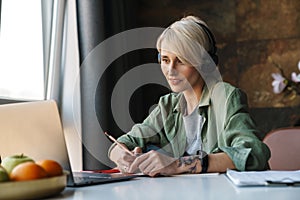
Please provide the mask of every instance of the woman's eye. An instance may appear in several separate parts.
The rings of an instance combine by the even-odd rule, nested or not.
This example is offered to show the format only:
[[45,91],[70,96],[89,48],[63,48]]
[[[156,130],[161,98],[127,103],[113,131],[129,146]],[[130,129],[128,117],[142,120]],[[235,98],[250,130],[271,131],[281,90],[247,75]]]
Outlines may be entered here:
[[178,64],[183,64],[183,62],[182,61],[178,59],[177,63],[178,61]]
[[169,60],[167,59],[162,59],[162,62],[165,63],[169,63]]

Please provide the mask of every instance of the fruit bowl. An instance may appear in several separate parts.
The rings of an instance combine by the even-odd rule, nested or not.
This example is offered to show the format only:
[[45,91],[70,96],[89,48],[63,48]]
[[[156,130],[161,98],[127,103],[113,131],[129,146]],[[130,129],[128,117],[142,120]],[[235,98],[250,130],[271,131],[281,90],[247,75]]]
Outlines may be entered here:
[[15,181],[1,182],[0,185],[0,199],[38,199],[47,197],[55,195],[60,193],[65,189],[67,182],[67,173],[62,174],[64,175],[52,177],[33,180],[27,181]]

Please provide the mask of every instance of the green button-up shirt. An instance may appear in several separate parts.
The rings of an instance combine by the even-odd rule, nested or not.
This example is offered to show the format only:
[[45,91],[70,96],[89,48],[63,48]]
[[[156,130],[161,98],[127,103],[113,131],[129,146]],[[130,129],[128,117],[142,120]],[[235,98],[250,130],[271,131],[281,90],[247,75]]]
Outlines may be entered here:
[[[209,90],[205,85],[198,107],[198,112],[203,118],[203,123],[201,136],[202,140],[202,149],[208,153],[212,153],[225,152],[233,161],[237,169],[242,171],[247,170],[263,170],[268,168],[268,160],[270,156],[270,152],[267,146],[256,137],[258,133],[254,122],[248,113],[247,96],[241,90],[227,83],[219,82]],[[148,145],[155,145],[161,148],[175,157],[179,157],[184,155],[186,147],[186,135],[180,106],[181,98],[185,98],[182,93],[171,93],[160,98],[158,105],[142,123],[134,125],[130,132],[118,138],[119,142],[123,143],[131,150],[139,146],[145,151]]]

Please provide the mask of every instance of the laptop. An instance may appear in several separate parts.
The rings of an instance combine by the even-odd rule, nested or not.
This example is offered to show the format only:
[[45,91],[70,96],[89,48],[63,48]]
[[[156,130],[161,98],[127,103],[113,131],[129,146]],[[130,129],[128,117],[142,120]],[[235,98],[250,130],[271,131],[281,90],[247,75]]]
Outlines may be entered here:
[[69,172],[67,183],[67,186],[71,187],[92,185],[97,184],[129,180],[138,176],[137,175],[116,173],[112,174],[81,172],[73,172],[71,168],[67,147],[63,130],[59,113],[56,102],[52,100],[44,100],[42,101],[15,103],[0,105],[0,142],[0,154],[2,158],[13,155],[19,154],[23,154],[28,156],[35,160],[50,159],[56,160],[58,162],[62,165],[63,169]]

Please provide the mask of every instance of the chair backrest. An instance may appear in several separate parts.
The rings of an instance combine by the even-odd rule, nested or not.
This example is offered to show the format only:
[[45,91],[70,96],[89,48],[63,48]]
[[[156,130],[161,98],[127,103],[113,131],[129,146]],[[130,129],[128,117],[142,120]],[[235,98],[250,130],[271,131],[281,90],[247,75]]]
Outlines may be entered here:
[[271,157],[269,161],[269,163],[271,170],[300,170],[300,127],[292,127],[288,128],[284,128],[276,129],[268,133],[263,140],[263,141],[270,149],[271,153]]

